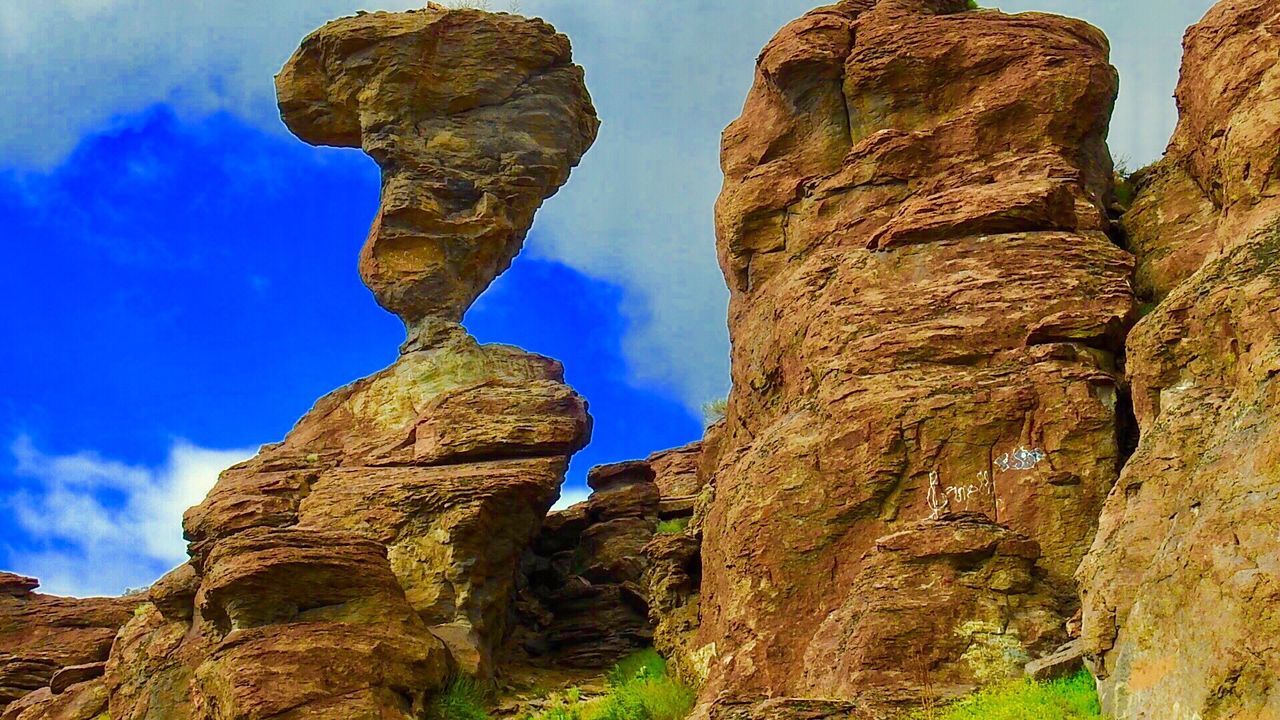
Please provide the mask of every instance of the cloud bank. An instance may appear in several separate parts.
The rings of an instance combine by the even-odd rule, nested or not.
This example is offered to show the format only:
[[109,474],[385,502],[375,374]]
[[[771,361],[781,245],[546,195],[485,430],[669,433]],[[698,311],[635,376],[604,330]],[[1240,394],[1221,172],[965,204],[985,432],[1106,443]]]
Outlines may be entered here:
[[129,465],[86,452],[64,455],[46,455],[36,448],[29,437],[22,436],[10,448],[16,464],[15,475],[30,482],[5,501],[23,532],[39,550],[10,553],[11,569],[40,577],[43,592],[75,596],[118,595],[127,588],[145,586],[187,558],[181,527],[182,514],[205,497],[222,470],[253,455],[256,450],[208,450],[180,440],[172,445],[167,462],[158,468]]
[[[521,12],[545,17],[571,36],[604,122],[600,139],[562,194],[550,202],[538,221],[545,230],[529,251],[623,287],[630,332],[625,344],[633,382],[665,389],[692,407],[727,391],[726,291],[714,257],[712,207],[720,182],[717,158],[719,131],[737,114],[749,86],[756,53],[779,26],[817,4],[816,0],[688,0],[679,3],[637,0],[520,0]],[[270,132],[283,132],[274,107],[272,77],[303,35],[325,21],[361,8],[399,10],[423,4],[412,0],[221,0],[215,3],[182,3],[169,0],[6,0],[0,4],[0,98],[0,156],[16,167],[39,170],[57,166],[82,137],[157,102],[169,103],[183,116],[228,111]],[[1176,79],[1183,28],[1200,17],[1213,0],[983,0],[1007,11],[1041,10],[1082,16],[1111,35],[1124,85],[1111,136],[1113,149],[1136,166],[1154,159],[1162,149],[1176,118],[1171,96]],[[510,3],[494,0],[493,9],[506,9]]]

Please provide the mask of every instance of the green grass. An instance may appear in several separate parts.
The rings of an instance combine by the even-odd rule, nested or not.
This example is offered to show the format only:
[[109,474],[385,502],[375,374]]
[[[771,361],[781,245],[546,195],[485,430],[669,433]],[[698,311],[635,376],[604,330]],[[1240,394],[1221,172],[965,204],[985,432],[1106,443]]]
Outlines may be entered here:
[[492,720],[486,709],[487,704],[484,690],[472,678],[460,677],[451,681],[442,691],[432,698],[427,707],[427,719],[432,720]]
[[584,702],[580,701],[576,692],[571,691],[558,705],[527,720],[680,720],[686,717],[692,708],[695,697],[694,692],[669,676],[667,672],[666,662],[655,650],[641,650],[623,659],[608,673],[609,693],[604,697]]
[[659,522],[656,529],[657,534],[678,534],[683,533],[688,526],[689,522],[689,518],[675,518],[677,519],[665,520]]
[[1070,678],[1048,683],[1036,683],[1027,679],[989,688],[947,706],[929,715],[918,713],[912,716],[912,720],[1103,720],[1099,705],[1093,678],[1085,671]]

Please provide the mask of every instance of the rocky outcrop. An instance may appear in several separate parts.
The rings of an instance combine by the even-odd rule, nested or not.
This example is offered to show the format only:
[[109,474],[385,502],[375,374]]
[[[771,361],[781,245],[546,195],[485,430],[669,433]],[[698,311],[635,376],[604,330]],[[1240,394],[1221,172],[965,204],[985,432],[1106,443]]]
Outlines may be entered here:
[[35,691],[47,690],[54,679],[72,667],[106,661],[117,632],[133,615],[133,610],[143,600],[137,597],[119,598],[67,598],[44,595],[34,592],[40,585],[36,580],[0,571],[0,712],[8,712],[3,717],[19,717],[17,708],[6,711],[7,705]]
[[507,662],[544,667],[607,668],[630,652],[653,645],[678,665],[682,638],[697,624],[697,604],[688,602],[698,587],[698,539],[686,530],[704,476],[700,474],[701,442],[686,446],[653,454],[646,461],[631,461],[595,467],[588,474],[588,485],[594,490],[587,501],[550,515],[522,563],[521,601],[517,608],[517,630]]
[[1267,0],[1220,1],[1186,36],[1182,74],[1177,93],[1181,118],[1163,161],[1149,174],[1125,223],[1143,272],[1159,303],[1130,334],[1128,367],[1142,440],[1105,506],[1098,536],[1079,573],[1084,595],[1084,637],[1106,710],[1120,720],[1213,718],[1248,719],[1280,716],[1280,572],[1275,565],[1280,515],[1280,329],[1280,16],[1280,6]]
[[1072,575],[1093,538],[1096,516],[1119,471],[1125,410],[1117,356],[1136,309],[1129,282],[1133,260],[1108,236],[1112,168],[1104,140],[1117,80],[1102,33],[1080,21],[1047,15],[968,11],[962,0],[849,0],[813,11],[782,30],[763,51],[743,113],[723,134],[725,184],[717,206],[717,239],[722,268],[730,286],[733,389],[713,480],[714,495],[703,518],[700,651],[712,657],[702,695],[704,713],[771,696],[771,713],[791,698],[855,701],[862,712],[918,702],[929,687],[946,697],[996,677],[1020,675],[1025,661],[1059,647],[1077,603]]
[[457,324],[467,306],[515,257],[539,205],[557,190],[594,138],[598,123],[567,39],[539,20],[431,5],[417,12],[364,14],[332,22],[307,38],[276,79],[284,122],[310,143],[361,146],[383,170],[382,205],[361,257],[361,272],[379,303],[405,320],[409,336],[395,365],[322,398],[285,439],[223,474],[207,499],[184,517],[192,561],[156,584],[143,611],[122,631],[105,674],[112,718],[419,718],[430,695],[454,671],[486,677],[507,628],[519,560],[558,494],[568,460],[589,438],[591,423],[584,400],[564,384],[560,363],[512,347],[480,345]]

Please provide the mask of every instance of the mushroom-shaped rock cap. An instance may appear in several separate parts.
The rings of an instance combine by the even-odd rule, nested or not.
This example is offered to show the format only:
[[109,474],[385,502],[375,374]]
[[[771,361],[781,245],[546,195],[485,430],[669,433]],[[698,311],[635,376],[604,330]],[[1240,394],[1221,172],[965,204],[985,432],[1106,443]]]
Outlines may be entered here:
[[360,260],[361,275],[381,305],[411,325],[432,317],[455,322],[518,253],[538,207],[561,186],[595,138],[599,123],[584,83],[582,69],[572,63],[569,40],[541,20],[474,10],[449,10],[431,3],[426,9],[401,13],[371,13],[335,20],[307,37],[276,78],[279,106],[286,126],[311,144],[362,147],[382,168],[382,202]]

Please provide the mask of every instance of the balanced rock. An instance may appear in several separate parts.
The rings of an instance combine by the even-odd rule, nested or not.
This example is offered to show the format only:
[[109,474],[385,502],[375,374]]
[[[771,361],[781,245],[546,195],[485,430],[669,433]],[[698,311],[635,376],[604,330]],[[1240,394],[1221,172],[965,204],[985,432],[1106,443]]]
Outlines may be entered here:
[[1270,0],[1232,0],[1218,3],[1186,36],[1182,75],[1177,92],[1180,120],[1164,159],[1149,175],[1125,221],[1148,286],[1160,302],[1130,334],[1127,366],[1142,439],[1105,506],[1098,536],[1079,572],[1084,601],[1082,640],[1093,661],[1105,710],[1119,720],[1213,718],[1244,719],[1280,717],[1280,572],[1275,561],[1280,549],[1280,330],[1280,46],[1280,6]]
[[122,632],[105,673],[114,720],[261,718],[416,718],[450,674],[487,677],[507,630],[520,559],[556,498],[570,457],[587,442],[592,424],[584,400],[565,384],[560,363],[513,347],[479,345],[456,321],[518,252],[538,206],[558,189],[595,137],[598,121],[566,39],[540,20],[432,5],[414,12],[364,14],[332,22],[307,38],[276,79],[282,115],[289,128],[309,143],[363,147],[383,169],[382,205],[361,257],[361,273],[380,304],[404,319],[409,336],[395,365],[323,397],[280,443],[264,447],[256,457],[223,473],[214,489],[183,520],[192,561],[156,584],[148,605]]
[[583,81],[583,70],[572,62],[569,40],[544,22],[506,14],[447,10],[433,3],[424,10],[400,14],[372,13],[336,21],[307,37],[276,79],[283,120],[299,137],[314,144],[361,147],[383,168],[382,204],[361,257],[361,274],[383,306],[412,324],[432,316],[456,321],[520,250],[537,208],[567,180],[569,172],[595,139],[598,121]]
[[[1077,609],[1073,574],[1094,536],[1099,509],[1116,478],[1126,426],[1117,356],[1136,309],[1130,285],[1132,258],[1108,237],[1112,166],[1104,140],[1118,82],[1103,34],[1081,21],[1042,14],[967,10],[964,0],[848,0],[813,11],[784,28],[764,49],[741,117],[723,133],[725,183],[717,205],[717,248],[730,291],[733,389],[711,483],[714,495],[696,523],[702,536],[701,621],[695,651],[710,657],[701,710],[768,697],[772,714],[790,698],[853,701],[862,713],[920,698],[924,677],[910,667],[927,663],[931,687],[944,698],[1000,677],[1020,677],[1024,663],[1064,643],[1066,621]],[[869,589],[893,586],[893,613],[862,608]],[[982,634],[984,648],[970,653],[958,638]],[[1016,623],[996,608],[1027,608]]]

